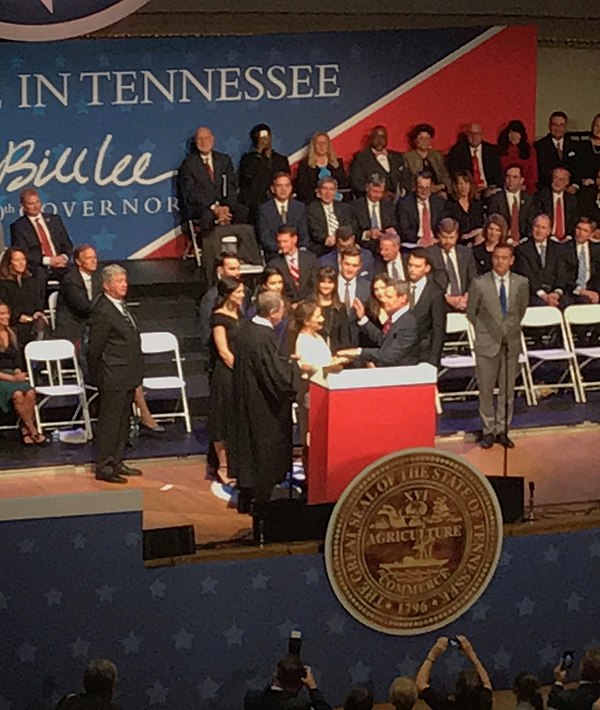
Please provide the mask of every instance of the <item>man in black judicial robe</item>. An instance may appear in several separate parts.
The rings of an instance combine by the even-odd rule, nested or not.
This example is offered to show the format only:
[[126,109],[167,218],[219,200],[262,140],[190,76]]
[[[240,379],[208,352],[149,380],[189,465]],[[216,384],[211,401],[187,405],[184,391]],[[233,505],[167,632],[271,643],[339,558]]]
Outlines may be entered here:
[[229,448],[229,463],[231,475],[237,478],[240,491],[238,510],[245,513],[249,502],[252,498],[258,503],[267,502],[274,486],[284,480],[292,465],[292,418],[291,407],[294,395],[292,366],[280,352],[278,339],[273,329],[284,316],[284,303],[276,293],[266,292],[257,297],[257,315],[249,322],[243,324],[235,344],[235,360],[233,370],[232,436]]

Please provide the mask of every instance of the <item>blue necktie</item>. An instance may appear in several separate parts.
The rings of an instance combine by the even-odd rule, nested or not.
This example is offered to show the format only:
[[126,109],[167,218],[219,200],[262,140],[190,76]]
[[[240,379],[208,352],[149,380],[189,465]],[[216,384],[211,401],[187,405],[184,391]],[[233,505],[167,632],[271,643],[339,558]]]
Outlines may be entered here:
[[503,317],[506,316],[508,308],[506,288],[505,287],[505,280],[501,278],[499,293],[499,297],[500,305]]

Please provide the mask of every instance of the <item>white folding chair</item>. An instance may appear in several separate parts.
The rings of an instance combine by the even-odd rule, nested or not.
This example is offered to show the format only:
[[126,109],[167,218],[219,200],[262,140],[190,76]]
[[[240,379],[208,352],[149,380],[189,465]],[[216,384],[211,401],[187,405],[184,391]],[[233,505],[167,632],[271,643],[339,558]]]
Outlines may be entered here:
[[[193,251],[194,258],[196,262],[197,267],[201,268],[202,264],[202,251],[200,248],[198,243],[199,233],[197,226],[192,219],[188,219],[188,233],[190,238]],[[184,256],[185,259],[188,254],[189,249]]]
[[[525,358],[524,364],[532,400],[532,404],[537,405],[538,401],[537,391],[550,387],[554,389],[565,388],[572,389],[576,403],[581,401],[580,391],[576,371],[576,356],[570,347],[562,314],[558,308],[549,306],[534,306],[527,309],[521,324],[523,328],[527,328],[531,330],[554,328],[559,333],[562,347],[544,348],[533,348],[528,346],[525,332],[521,332],[522,347]],[[567,364],[558,382],[552,383],[535,384],[533,374],[542,364],[551,362],[560,363],[561,361]],[[563,381],[569,374],[570,382]]]
[[50,323],[52,331],[56,331],[56,312],[58,297],[58,291],[53,291],[48,298],[48,311],[50,319]]
[[171,419],[180,417],[184,418],[187,433],[191,433],[192,429],[186,392],[186,385],[183,375],[178,341],[175,335],[169,332],[151,332],[149,333],[141,333],[141,342],[142,352],[147,355],[163,354],[172,353],[177,374],[175,376],[145,377],[142,384],[145,389],[154,390],[175,390],[179,391],[182,408],[183,412],[176,408],[173,412],[153,414],[155,419]]
[[[41,400],[36,403],[35,410],[36,424],[40,432],[45,428],[55,428],[66,425],[83,424],[88,441],[92,438],[91,426],[86,392],[80,368],[75,353],[74,345],[69,340],[57,340],[34,341],[27,344],[25,348],[25,356],[29,380],[36,393],[42,396]],[[41,416],[42,408],[53,398],[64,398],[77,397],[78,406],[71,420],[57,421],[42,421]],[[69,380],[65,382],[65,372],[69,372]],[[37,382],[43,374],[45,382]],[[37,363],[43,364],[41,370],[36,367]],[[80,410],[83,418],[77,419]],[[68,363],[68,367],[63,367],[63,363]],[[72,377],[76,378],[73,383]]]
[[600,346],[576,344],[572,326],[578,326],[582,327],[589,326],[600,328],[600,304],[580,304],[567,307],[564,312],[564,316],[570,349],[575,353],[575,370],[578,382],[582,402],[588,401],[584,390],[600,387],[600,380],[585,380],[582,371],[592,362],[600,360]]
[[[442,412],[442,401],[470,396],[479,396],[479,391],[476,387],[476,379],[474,371],[475,365],[475,358],[473,346],[474,339],[471,325],[468,320],[466,314],[449,312],[446,317],[446,335],[451,337],[446,339],[444,346],[444,351],[441,357],[436,400],[436,407],[438,414]],[[439,383],[441,379],[447,372],[459,369],[469,369],[474,370],[465,390],[444,392],[439,391]]]

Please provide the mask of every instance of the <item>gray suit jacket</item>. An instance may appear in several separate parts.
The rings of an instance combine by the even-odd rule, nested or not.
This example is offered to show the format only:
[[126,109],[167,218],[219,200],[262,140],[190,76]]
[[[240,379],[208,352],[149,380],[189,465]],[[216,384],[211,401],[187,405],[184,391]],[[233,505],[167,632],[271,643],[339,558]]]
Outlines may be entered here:
[[475,354],[485,357],[493,357],[497,355],[503,343],[507,343],[509,356],[516,357],[521,347],[521,321],[529,304],[529,285],[526,278],[511,272],[509,278],[508,301],[508,310],[506,316],[502,316],[498,293],[492,272],[487,272],[472,281],[469,293],[467,315],[475,330]]

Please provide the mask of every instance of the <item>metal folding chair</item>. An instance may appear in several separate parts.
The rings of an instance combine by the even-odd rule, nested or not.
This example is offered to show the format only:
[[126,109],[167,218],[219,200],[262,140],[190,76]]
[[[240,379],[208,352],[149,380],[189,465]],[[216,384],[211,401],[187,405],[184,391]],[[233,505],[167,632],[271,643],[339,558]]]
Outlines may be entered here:
[[600,360],[600,346],[589,345],[577,343],[573,330],[573,326],[583,328],[588,327],[587,335],[590,336],[595,328],[600,329],[600,304],[579,304],[567,307],[564,312],[564,317],[569,345],[570,349],[575,353],[575,369],[582,402],[587,402],[585,390],[599,388],[600,380],[586,380],[583,375],[583,371],[590,363]]

